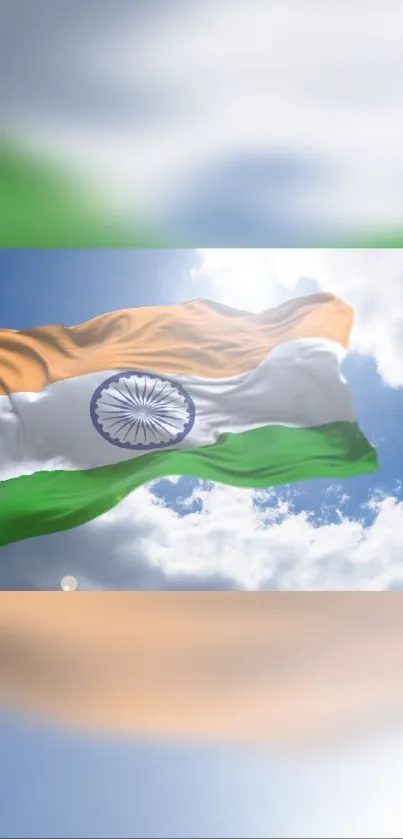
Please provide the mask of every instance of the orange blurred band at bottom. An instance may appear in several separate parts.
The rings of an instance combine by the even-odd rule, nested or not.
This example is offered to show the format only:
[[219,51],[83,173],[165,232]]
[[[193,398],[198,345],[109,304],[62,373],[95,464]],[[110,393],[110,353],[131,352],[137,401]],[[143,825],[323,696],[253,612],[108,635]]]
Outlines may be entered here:
[[112,592],[1,592],[0,597],[0,699],[3,704],[62,723],[89,729],[145,736],[291,745],[314,743],[400,712],[403,698],[403,593],[376,593]]

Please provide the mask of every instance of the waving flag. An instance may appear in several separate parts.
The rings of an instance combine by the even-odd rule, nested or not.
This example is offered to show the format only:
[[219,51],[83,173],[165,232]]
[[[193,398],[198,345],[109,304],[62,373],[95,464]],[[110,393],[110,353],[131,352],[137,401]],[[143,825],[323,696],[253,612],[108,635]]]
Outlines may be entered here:
[[340,372],[340,361],[348,345],[354,315],[348,304],[329,294],[318,294],[288,302],[272,310],[254,314],[200,299],[181,305],[141,308],[112,312],[75,327],[46,326],[26,331],[0,330],[0,545],[77,526],[109,510],[140,484],[165,476],[182,474],[243,487],[264,487],[313,478],[343,478],[373,471],[378,465],[375,451],[359,430],[349,389]]

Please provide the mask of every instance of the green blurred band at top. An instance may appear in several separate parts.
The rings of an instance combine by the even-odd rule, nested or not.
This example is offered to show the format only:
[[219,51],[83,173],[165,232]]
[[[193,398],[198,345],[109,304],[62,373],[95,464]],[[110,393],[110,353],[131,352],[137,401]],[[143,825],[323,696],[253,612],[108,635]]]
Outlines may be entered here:
[[[138,220],[122,217],[118,219],[77,182],[77,177],[52,167],[48,162],[4,144],[0,148],[0,248],[37,248],[148,247],[208,247],[210,243],[205,241],[168,241],[155,229],[151,231]],[[313,248],[403,248],[403,229],[398,229],[357,234],[329,241],[308,240],[296,246]],[[269,236],[267,242],[261,241],[261,247],[275,247],[276,243]],[[248,242],[239,240],[236,247],[248,247]],[[229,244],[224,241],[219,245],[226,248]]]

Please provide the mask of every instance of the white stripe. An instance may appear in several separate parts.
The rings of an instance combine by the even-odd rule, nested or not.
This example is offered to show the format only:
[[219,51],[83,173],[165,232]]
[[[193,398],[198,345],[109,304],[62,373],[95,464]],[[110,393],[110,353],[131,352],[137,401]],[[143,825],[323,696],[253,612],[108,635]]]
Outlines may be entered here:
[[[279,424],[302,427],[313,427],[337,421],[356,421],[348,386],[340,374],[340,362],[345,352],[334,342],[303,339],[278,345],[258,367],[247,373],[231,378],[210,380],[199,377],[168,375],[170,380],[183,386],[195,403],[196,412],[194,426],[180,447],[199,447],[213,444],[226,432],[236,433],[271,424]],[[57,382],[40,393],[19,393],[0,397],[0,479],[31,473],[39,469],[86,469],[120,462],[146,453],[118,447],[103,438],[94,427],[90,414],[91,399],[96,388],[115,371],[104,371]]]

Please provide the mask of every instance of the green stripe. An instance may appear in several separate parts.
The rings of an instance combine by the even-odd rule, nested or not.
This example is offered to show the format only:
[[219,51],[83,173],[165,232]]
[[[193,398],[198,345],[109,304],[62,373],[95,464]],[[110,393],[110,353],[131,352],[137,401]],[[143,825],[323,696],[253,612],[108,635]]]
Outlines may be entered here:
[[133,490],[146,482],[171,475],[186,475],[241,487],[259,488],[316,478],[342,479],[377,470],[377,455],[355,423],[335,423],[317,428],[293,428],[281,426],[269,426],[238,434],[225,434],[217,444],[203,448],[152,453],[114,465],[83,471],[49,471],[7,480],[0,484],[0,546],[24,539],[65,530],[80,525],[109,510]]
[[[3,138],[0,148],[0,247],[11,248],[46,247],[50,248],[75,247],[193,247],[196,242],[171,233],[168,237],[162,230],[155,227],[151,230],[138,218],[130,217],[112,219],[106,207],[101,206],[89,186],[73,171],[65,171],[61,165],[57,167],[44,157],[23,149],[9,137],[7,144]],[[336,234],[323,239],[313,234],[307,236],[301,246],[315,248],[401,248],[403,244],[403,229],[395,229],[359,231],[340,239]],[[269,237],[260,245],[274,247],[279,243]],[[247,242],[237,241],[238,246],[247,246]],[[205,247],[209,245],[209,241],[203,241]],[[198,238],[196,244],[201,245]]]

